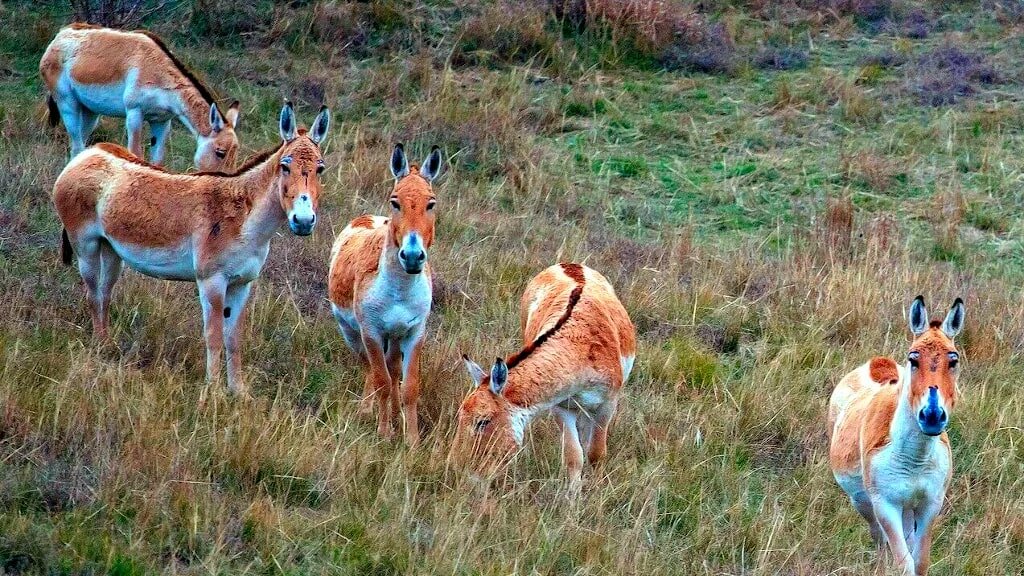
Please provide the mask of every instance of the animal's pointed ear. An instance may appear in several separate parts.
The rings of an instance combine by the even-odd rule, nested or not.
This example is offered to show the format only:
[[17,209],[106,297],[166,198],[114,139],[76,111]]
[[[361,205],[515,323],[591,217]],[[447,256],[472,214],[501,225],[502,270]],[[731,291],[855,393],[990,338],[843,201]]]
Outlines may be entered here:
[[407,158],[404,151],[404,146],[400,143],[396,143],[391,159],[390,166],[391,171],[395,179],[398,180],[409,174],[409,166]]
[[951,339],[955,338],[961,331],[963,326],[965,314],[965,308],[962,299],[957,297],[946,316],[941,328],[944,333]]
[[423,163],[420,173],[428,182],[433,182],[440,173],[442,166],[442,155],[439,147],[435,145],[432,148],[430,153]]
[[227,124],[234,129],[237,129],[238,121],[240,113],[240,104],[238,100],[235,100],[230,106],[224,116]]
[[219,111],[215,102],[210,107],[210,113],[209,120],[211,127],[213,133],[220,132],[224,127],[224,120]]
[[322,106],[320,112],[314,120],[310,133],[310,137],[318,146],[324,140],[328,132],[330,125],[330,121],[331,115],[330,111],[326,106]]
[[508,369],[507,365],[503,359],[497,358],[490,374],[490,391],[496,395],[500,395],[507,382],[508,374]]
[[296,132],[296,123],[294,111],[291,102],[287,101],[286,102],[280,113],[279,126],[280,134],[285,143],[295,138]]
[[480,366],[468,357],[468,355],[463,354],[464,363],[474,383],[474,387],[479,386],[487,375]]
[[910,307],[908,316],[909,326],[912,332],[915,336],[923,333],[927,330],[929,323],[928,313],[924,301],[923,296],[919,295],[914,300]]

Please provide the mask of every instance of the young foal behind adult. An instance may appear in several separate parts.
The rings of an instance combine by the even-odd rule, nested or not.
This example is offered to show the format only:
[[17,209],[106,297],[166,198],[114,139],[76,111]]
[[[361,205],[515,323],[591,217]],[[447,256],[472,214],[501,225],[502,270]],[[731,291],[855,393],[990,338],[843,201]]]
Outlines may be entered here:
[[929,322],[923,298],[918,295],[909,310],[909,323],[915,339],[907,356],[907,366],[900,367],[888,357],[877,357],[845,376],[836,387],[830,399],[829,420],[831,434],[830,461],[835,478],[869,526],[876,544],[887,543],[900,570],[907,575],[927,575],[933,525],[942,505],[952,471],[952,454],[945,430],[957,399],[957,380],[959,356],[952,339],[961,331],[964,319],[964,304],[958,297],[943,322]]
[[48,101],[51,127],[62,119],[70,137],[72,158],[84,149],[100,115],[126,118],[129,150],[138,157],[143,158],[142,124],[149,121],[153,143],[150,160],[156,165],[162,162],[172,120],[177,117],[198,141],[193,163],[198,170],[214,171],[232,168],[238,145],[236,133],[239,109],[237,100],[222,117],[211,93],[170,51],[159,38],[145,31],[127,32],[83,24],[73,24],[60,30],[46,50],[40,62],[40,74],[49,92]]
[[397,144],[393,152],[390,168],[396,181],[389,201],[392,211],[390,218],[363,215],[352,221],[336,239],[332,251],[328,288],[334,314],[346,343],[369,368],[364,389],[364,410],[370,409],[374,394],[378,402],[378,433],[387,438],[392,435],[392,419],[397,418],[400,380],[406,440],[410,446],[416,446],[419,439],[416,407],[419,391],[419,359],[432,299],[432,276],[427,254],[433,243],[436,199],[431,184],[441,170],[441,153],[435,145],[421,168],[409,165],[402,144]]
[[468,358],[464,358],[475,387],[460,405],[455,438],[450,457],[458,464],[471,464],[478,475],[492,472],[523,444],[525,428],[533,417],[549,410],[554,413],[562,430],[563,460],[568,469],[571,489],[578,489],[581,481],[585,449],[590,463],[595,464],[605,457],[608,428],[616,410],[620,390],[632,371],[636,350],[635,329],[609,282],[600,273],[579,264],[564,263],[547,268],[533,279],[522,296],[520,318],[525,348],[507,360],[497,359],[489,375]]
[[96,337],[107,338],[109,301],[124,262],[143,274],[157,278],[197,282],[203,311],[207,352],[207,380],[219,378],[222,344],[227,353],[229,389],[243,391],[239,345],[246,304],[252,282],[258,277],[269,251],[270,239],[285,221],[295,235],[309,235],[314,228],[320,188],[319,177],[324,167],[319,145],[328,133],[330,112],[324,107],[309,132],[298,130],[291,104],[286,104],[280,113],[281,146],[256,157],[234,175],[204,173],[185,175],[170,174],[142,162],[119,146],[104,143],[91,147],[71,160],[56,181],[52,197],[63,226],[62,258],[70,265],[73,247],[87,291]]

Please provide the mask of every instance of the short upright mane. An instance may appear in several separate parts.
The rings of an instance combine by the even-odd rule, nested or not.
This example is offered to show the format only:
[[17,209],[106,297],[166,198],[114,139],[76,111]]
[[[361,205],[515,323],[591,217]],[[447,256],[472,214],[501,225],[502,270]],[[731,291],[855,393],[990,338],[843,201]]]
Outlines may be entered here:
[[232,172],[212,171],[196,172],[191,175],[203,175],[227,177],[233,177],[241,175],[251,170],[264,162],[276,153],[281,150],[285,143],[283,142],[276,147],[268,149],[258,153],[251,157],[241,166]]
[[173,63],[179,72],[187,78],[208,104],[212,104],[216,103],[217,99],[213,93],[203,84],[189,68],[174,55],[166,44],[157,35],[145,30],[137,30],[136,32],[147,37],[155,43]]
[[562,315],[552,327],[538,336],[534,341],[515,354],[509,357],[506,362],[508,369],[512,369],[528,357],[567,323],[575,307],[580,300],[585,283],[585,275],[581,265],[573,263],[561,263],[562,271],[577,283],[570,294],[566,308]]
[[116,157],[123,160],[161,172],[167,172],[164,168],[160,166],[154,165],[135,155],[129,150],[117,144],[106,142],[95,144],[95,147]]

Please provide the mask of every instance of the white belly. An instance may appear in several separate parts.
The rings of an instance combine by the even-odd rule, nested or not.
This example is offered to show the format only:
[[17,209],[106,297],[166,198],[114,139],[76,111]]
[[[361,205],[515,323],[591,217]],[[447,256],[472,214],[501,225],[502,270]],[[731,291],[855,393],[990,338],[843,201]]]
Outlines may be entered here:
[[118,242],[108,238],[115,251],[129,267],[145,275],[166,280],[195,280],[196,274],[193,255],[189,242],[185,242],[176,247],[152,248],[135,246]]
[[125,86],[124,82],[101,85],[89,85],[76,83],[69,80],[72,92],[77,100],[86,108],[96,114],[114,117],[126,117],[124,98]]

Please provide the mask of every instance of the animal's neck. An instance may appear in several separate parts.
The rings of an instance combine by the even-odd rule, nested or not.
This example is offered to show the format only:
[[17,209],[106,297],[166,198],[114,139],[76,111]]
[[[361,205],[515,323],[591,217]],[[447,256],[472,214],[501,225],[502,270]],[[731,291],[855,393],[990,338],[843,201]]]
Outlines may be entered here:
[[550,408],[564,399],[569,380],[565,376],[565,367],[559,363],[559,355],[553,349],[555,336],[510,369],[508,380],[503,395],[513,406],[530,411],[534,414]]
[[896,449],[897,459],[903,461],[909,466],[921,465],[929,458],[939,441],[940,436],[930,436],[923,433],[919,425],[910,400],[910,382],[909,377],[905,377],[900,383],[901,389],[894,416],[890,426],[890,436],[892,444]]
[[287,220],[287,216],[280,204],[277,176],[277,167],[280,161],[281,151],[279,150],[260,164],[235,178],[233,195],[242,197],[241,199],[251,202],[252,209],[247,216],[243,228],[243,234],[249,239],[258,243],[268,242],[272,236]]
[[177,116],[193,135],[194,137],[210,135],[212,128],[209,118],[211,105],[190,83],[178,90],[179,98],[179,108],[176,112]]

